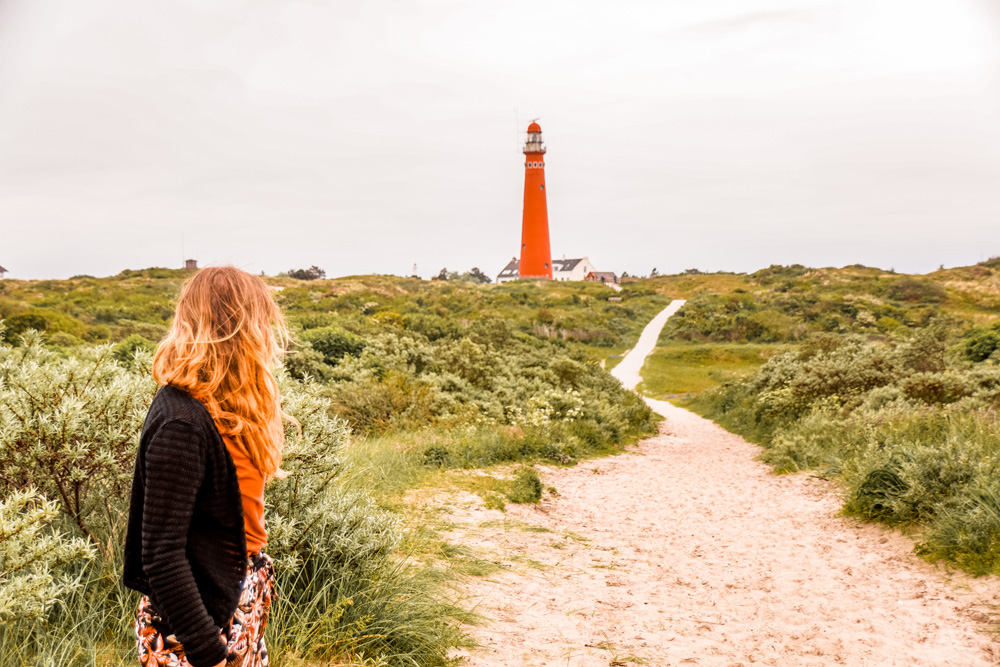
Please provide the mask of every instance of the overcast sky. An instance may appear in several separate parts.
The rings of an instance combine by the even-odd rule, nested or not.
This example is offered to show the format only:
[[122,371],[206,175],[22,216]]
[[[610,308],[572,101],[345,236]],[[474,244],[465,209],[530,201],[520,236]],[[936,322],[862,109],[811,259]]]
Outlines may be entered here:
[[359,273],[430,274],[475,266],[494,276],[519,249],[523,184],[522,131],[538,117],[547,145],[547,188],[553,256],[588,256],[599,269],[643,274],[687,269],[751,271],[773,263],[833,266],[860,263],[916,273],[1000,256],[1000,0],[785,0],[525,1],[189,0],[0,0],[0,263],[17,279],[114,274],[125,268],[180,265],[185,256],[270,273],[317,264],[333,276]]

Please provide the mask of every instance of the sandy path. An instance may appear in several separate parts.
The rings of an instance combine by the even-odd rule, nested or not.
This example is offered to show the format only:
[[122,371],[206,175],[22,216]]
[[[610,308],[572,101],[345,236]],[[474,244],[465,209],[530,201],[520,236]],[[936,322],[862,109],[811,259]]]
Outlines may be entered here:
[[468,655],[470,666],[531,665],[600,666],[611,665],[743,665],[972,666],[996,664],[997,647],[985,632],[1000,590],[997,580],[950,575],[912,556],[912,541],[881,528],[838,517],[838,500],[833,486],[808,475],[776,476],[756,460],[758,448],[691,413],[662,402],[650,403],[666,417],[658,436],[645,440],[628,453],[567,468],[542,468],[543,479],[559,492],[536,506],[508,505],[506,515],[471,501],[450,510],[457,542],[474,546],[502,565],[504,571],[471,584],[470,598],[493,623],[473,631],[485,648]]
[[620,380],[627,389],[634,389],[641,380],[641,370],[647,357],[655,348],[661,331],[667,320],[681,308],[687,302],[683,300],[673,300],[667,307],[655,316],[643,330],[635,346],[627,352],[622,360],[611,372],[613,376]]

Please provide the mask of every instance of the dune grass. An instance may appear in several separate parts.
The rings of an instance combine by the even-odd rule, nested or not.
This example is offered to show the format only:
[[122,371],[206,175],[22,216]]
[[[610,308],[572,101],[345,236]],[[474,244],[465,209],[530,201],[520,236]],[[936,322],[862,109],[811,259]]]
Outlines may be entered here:
[[789,349],[789,345],[722,343],[674,343],[658,347],[647,359],[642,370],[643,381],[638,386],[639,392],[652,398],[663,399],[682,394],[698,393],[719,386],[724,382],[752,374],[771,357]]

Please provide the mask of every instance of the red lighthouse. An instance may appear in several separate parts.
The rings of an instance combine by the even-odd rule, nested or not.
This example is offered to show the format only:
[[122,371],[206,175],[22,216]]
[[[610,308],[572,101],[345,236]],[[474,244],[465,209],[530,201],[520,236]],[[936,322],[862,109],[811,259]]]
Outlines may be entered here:
[[518,270],[518,278],[535,278],[552,279],[553,275],[548,226],[544,166],[544,156],[546,149],[542,144],[541,128],[535,121],[529,125],[523,152],[526,156],[521,248]]

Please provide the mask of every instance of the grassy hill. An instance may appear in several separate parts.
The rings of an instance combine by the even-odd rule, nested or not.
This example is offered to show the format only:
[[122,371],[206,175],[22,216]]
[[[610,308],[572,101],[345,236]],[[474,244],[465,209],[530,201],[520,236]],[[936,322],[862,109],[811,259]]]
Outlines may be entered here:
[[683,309],[669,321],[660,338],[659,347],[646,366],[644,390],[651,395],[661,396],[700,391],[733,377],[752,372],[773,355],[821,334],[840,336],[854,333],[878,340],[907,335],[940,320],[956,335],[973,327],[988,327],[1000,319],[1000,260],[994,259],[974,266],[940,270],[926,275],[906,275],[863,266],[813,269],[801,266],[773,266],[751,274],[714,273],[660,276],[642,281],[663,295],[689,300]]
[[[525,281],[494,285],[368,275],[309,281],[264,276],[293,325],[303,330],[336,324],[361,334],[391,327],[431,333],[457,331],[477,319],[501,318],[508,321],[519,331],[535,337],[562,341],[586,350],[591,358],[610,357],[630,347],[647,320],[670,301],[643,283],[632,283],[618,295],[598,284]],[[0,280],[0,318],[6,322],[6,340],[15,341],[22,332],[32,328],[46,333],[51,343],[67,348],[86,342],[118,343],[136,334],[154,343],[166,332],[181,285],[191,275],[184,270],[154,269],[128,270],[111,277],[78,276],[67,280],[28,281]],[[608,296],[622,296],[621,302],[608,302]]]

